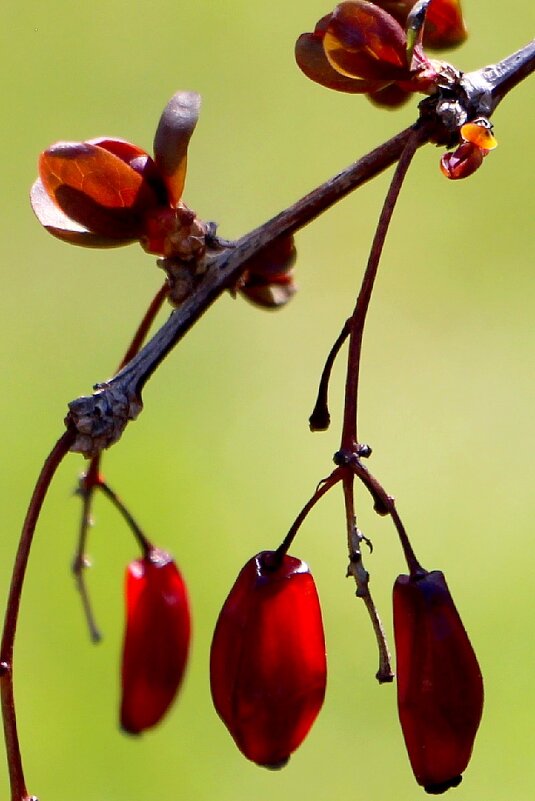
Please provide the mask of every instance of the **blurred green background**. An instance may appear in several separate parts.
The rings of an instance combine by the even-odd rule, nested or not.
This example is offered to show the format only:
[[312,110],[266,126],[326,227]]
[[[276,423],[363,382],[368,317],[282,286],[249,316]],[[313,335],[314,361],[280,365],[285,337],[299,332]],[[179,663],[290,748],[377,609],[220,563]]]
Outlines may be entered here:
[[[425,796],[412,779],[397,720],[394,686],[376,686],[376,657],[370,625],[345,573],[346,552],[341,493],[333,491],[310,516],[292,551],[310,563],[322,598],[329,657],[329,684],[325,707],[309,737],[284,771],[273,774],[244,761],[210,705],[207,668],[210,637],[220,607],[242,564],[258,550],[276,546],[319,479],[329,472],[340,431],[344,358],[336,368],[332,388],[332,430],[311,436],[307,424],[323,359],[352,305],[388,179],[383,176],[342,203],[297,237],[299,294],[283,312],[270,314],[224,296],[195,328],[146,387],[144,412],[104,461],[104,472],[158,544],[173,551],[187,578],[194,612],[194,643],[188,675],[179,702],[164,724],[136,741],[118,733],[118,672],[123,620],[122,571],[137,551],[117,514],[99,497],[90,550],[95,565],[88,578],[104,640],[97,648],[89,643],[69,569],[80,511],[72,492],[83,461],[72,455],[62,465],[40,520],[23,601],[16,653],[16,690],[23,755],[30,791],[49,801],[120,801],[165,798],[205,801],[365,799],[411,801]],[[306,80],[293,64],[293,43],[331,8],[318,0],[278,3],[97,0],[90,4],[7,0],[1,25],[3,138],[1,209],[1,258],[5,285],[1,294],[2,438],[0,585],[4,602],[20,525],[40,464],[60,433],[67,402],[110,374],[162,276],[139,246],[102,252],[70,247],[49,237],[34,219],[27,199],[39,152],[54,141],[84,139],[104,134],[122,137],[149,149],[161,109],[176,89],[195,89],[203,95],[203,111],[191,145],[185,201],[205,219],[218,220],[222,236],[240,236],[414,120],[415,104],[393,114],[374,108],[364,99],[330,92]],[[438,171],[439,152],[430,146],[419,153],[407,180],[387,244],[366,332],[362,373],[361,436],[375,447],[370,467],[394,496],[424,566],[444,569],[482,665],[486,683],[486,709],[470,767],[455,801],[532,801],[535,790],[533,596],[533,410],[534,398],[533,88],[527,80],[500,107],[494,118],[499,147],[470,181],[450,183]],[[467,71],[499,59],[528,41],[535,23],[532,3],[465,3],[471,38],[451,59]],[[358,492],[359,521],[376,548],[367,560],[375,595],[390,634],[390,585],[404,566],[391,524],[373,515],[367,495]],[[2,797],[8,797],[7,772],[2,769]]]

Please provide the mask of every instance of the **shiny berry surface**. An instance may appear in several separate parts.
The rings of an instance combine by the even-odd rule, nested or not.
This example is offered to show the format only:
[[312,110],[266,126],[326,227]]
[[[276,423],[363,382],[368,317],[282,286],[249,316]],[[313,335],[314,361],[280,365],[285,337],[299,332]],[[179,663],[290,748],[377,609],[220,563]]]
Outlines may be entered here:
[[153,549],[148,557],[134,561],[129,565],[126,574],[126,626],[122,662],[122,696],[120,713],[121,727],[128,733],[137,734],[159,723],[173,702],[183,678],[189,650],[191,625],[187,592],[183,579],[174,561],[166,552]]
[[323,627],[318,597],[313,579],[306,564],[295,558],[286,555],[277,567],[273,552],[262,552],[249,561],[242,570],[221,611],[212,642],[210,668],[212,697],[216,710],[229,730],[238,747],[247,758],[265,767],[282,767],[307,734],[323,704],[326,684],[326,660]]

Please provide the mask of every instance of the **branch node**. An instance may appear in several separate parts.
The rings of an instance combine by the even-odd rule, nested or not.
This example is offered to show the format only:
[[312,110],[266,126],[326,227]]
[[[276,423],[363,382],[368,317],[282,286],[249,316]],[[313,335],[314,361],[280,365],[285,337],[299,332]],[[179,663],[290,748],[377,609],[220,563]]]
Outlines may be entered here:
[[126,387],[124,391],[120,386],[105,383],[95,385],[95,393],[90,396],[83,396],[68,403],[69,412],[65,420],[66,427],[76,430],[76,437],[71,447],[71,451],[83,454],[87,458],[92,458],[119,440],[128,422],[137,418],[143,407],[141,399]]

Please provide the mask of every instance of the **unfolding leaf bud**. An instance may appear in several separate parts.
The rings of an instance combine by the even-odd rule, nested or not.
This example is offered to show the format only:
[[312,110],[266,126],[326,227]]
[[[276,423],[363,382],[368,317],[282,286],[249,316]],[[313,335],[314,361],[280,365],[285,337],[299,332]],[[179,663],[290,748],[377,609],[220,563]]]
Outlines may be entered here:
[[395,646],[396,646],[399,717],[410,761],[416,780],[428,793],[438,794],[458,785],[469,762],[483,707],[483,682],[477,659],[447,586],[444,576],[439,570],[417,576],[399,576],[395,582],[393,594]]
[[216,627],[211,649],[210,671],[212,697],[216,710],[229,730],[238,747],[248,759],[269,768],[281,768],[306,736],[323,704],[326,684],[326,665],[325,644],[320,606],[314,582],[306,564],[295,558],[285,555],[280,561],[274,552],[263,552],[250,560],[241,571],[221,611]]
[[129,563],[126,574],[126,630],[123,649],[122,666],[122,697],[120,713],[121,726],[127,733],[138,734],[160,722],[175,698],[183,677],[188,655],[190,636],[190,615],[186,587],[182,577],[170,555],[158,549],[152,549],[147,556]]

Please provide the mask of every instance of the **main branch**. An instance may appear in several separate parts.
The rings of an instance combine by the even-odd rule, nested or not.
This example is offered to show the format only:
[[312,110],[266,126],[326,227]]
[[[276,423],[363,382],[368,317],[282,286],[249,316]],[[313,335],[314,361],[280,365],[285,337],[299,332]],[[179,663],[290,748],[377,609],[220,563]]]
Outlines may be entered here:
[[[70,402],[67,423],[79,432],[71,449],[92,457],[118,440],[129,421],[136,418],[142,409],[141,393],[146,382],[173,348],[202,315],[227,288],[234,286],[246,267],[248,261],[276,239],[294,234],[349,193],[376,176],[399,159],[414,129],[412,125],[319,187],[290,207],[234,243],[221,243],[213,236],[213,248],[207,252],[204,277],[191,296],[176,310],[148,344],[110,381],[96,385],[94,394]],[[458,82],[424,101],[421,106],[419,147],[430,140],[438,142],[453,142],[458,135],[458,125],[481,115],[490,116],[498,104],[509,91],[535,69],[535,41],[498,63],[459,77]],[[457,112],[451,115],[453,105]]]

